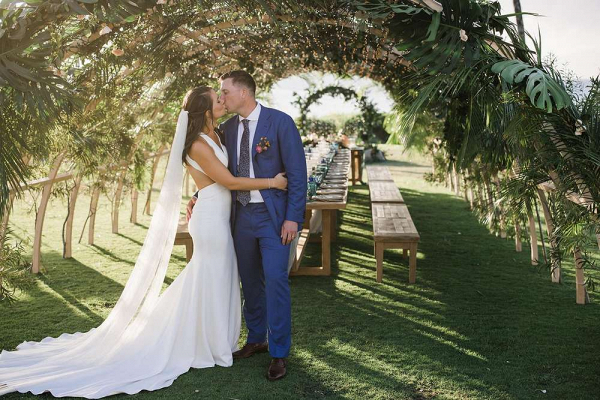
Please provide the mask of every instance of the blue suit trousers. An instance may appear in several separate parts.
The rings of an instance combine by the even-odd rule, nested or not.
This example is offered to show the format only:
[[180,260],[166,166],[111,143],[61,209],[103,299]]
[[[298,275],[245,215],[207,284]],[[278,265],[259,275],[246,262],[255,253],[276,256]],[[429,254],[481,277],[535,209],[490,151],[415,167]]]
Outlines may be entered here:
[[261,343],[268,340],[271,357],[283,358],[288,356],[291,344],[291,299],[288,278],[288,262],[290,250],[290,245],[283,245],[281,241],[280,232],[276,232],[272,219],[264,203],[250,203],[245,207],[236,201],[236,211],[233,229],[233,235],[244,298],[243,312],[248,330],[248,343]]

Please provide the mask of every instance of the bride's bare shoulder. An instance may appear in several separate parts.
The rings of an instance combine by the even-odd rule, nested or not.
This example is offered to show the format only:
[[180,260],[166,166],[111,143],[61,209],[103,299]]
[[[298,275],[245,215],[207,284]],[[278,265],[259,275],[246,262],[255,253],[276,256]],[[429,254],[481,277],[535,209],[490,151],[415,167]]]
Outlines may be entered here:
[[190,157],[195,158],[200,158],[210,156],[214,156],[214,151],[205,139],[199,136],[192,144],[190,148],[189,153]]

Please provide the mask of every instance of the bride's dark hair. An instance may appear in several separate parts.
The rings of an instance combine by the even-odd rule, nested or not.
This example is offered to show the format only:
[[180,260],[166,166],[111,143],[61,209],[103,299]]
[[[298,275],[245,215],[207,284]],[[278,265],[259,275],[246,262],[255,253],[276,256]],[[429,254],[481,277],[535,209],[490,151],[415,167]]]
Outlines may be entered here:
[[212,108],[213,110],[213,102],[210,94],[212,89],[211,87],[199,86],[188,91],[183,99],[182,109],[188,111],[188,121],[186,138],[182,158],[183,163],[187,164],[186,156],[188,153],[192,145],[197,139],[199,134],[205,127],[209,119],[213,119]]

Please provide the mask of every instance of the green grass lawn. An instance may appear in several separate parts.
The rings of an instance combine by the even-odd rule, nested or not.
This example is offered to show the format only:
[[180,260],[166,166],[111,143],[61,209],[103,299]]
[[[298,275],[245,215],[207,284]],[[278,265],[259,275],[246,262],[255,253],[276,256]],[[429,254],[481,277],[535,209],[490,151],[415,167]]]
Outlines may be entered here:
[[[136,398],[285,399],[351,398],[356,399],[600,399],[600,308],[597,293],[591,292],[592,304],[576,306],[573,263],[565,263],[564,284],[552,284],[548,273],[531,266],[525,242],[523,253],[516,253],[512,239],[501,239],[489,233],[468,209],[468,204],[441,186],[432,186],[423,181],[422,173],[431,170],[426,161],[417,155],[403,154],[398,146],[383,146],[390,158],[388,162],[422,238],[419,248],[416,286],[408,284],[408,267],[399,250],[386,250],[383,284],[376,284],[371,221],[367,185],[352,187],[347,211],[341,212],[339,237],[333,248],[333,273],[331,277],[295,277],[291,279],[293,310],[293,347],[289,362],[289,377],[271,384],[264,377],[269,360],[267,353],[234,363],[234,367],[193,370],[177,379],[171,387],[151,393],[142,391]],[[121,210],[121,234],[110,234],[110,203],[103,197],[98,215],[96,246],[86,245],[86,238],[73,249],[74,259],[62,260],[61,228],[65,213],[62,203],[53,204],[46,219],[43,252],[44,272],[13,306],[0,305],[0,348],[11,349],[24,340],[36,340],[66,332],[85,331],[99,324],[107,315],[122,290],[145,235],[150,217],[140,217],[138,225],[129,224],[128,200]],[[19,238],[30,241],[35,216],[28,212],[24,200],[15,207],[10,226]],[[84,195],[78,200],[74,230],[78,239],[90,200]],[[177,246],[166,284],[170,283],[185,264],[183,247]],[[309,265],[319,263],[319,244],[311,244],[304,262]],[[5,399],[29,398],[33,396],[10,394]]]

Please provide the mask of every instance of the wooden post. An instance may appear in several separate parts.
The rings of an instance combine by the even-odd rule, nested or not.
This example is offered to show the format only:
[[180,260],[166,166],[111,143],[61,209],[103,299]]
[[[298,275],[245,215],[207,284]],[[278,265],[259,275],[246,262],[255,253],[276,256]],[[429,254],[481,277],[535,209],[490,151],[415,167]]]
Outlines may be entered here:
[[94,244],[94,238],[95,222],[96,214],[100,193],[100,188],[96,186],[93,190],[90,203],[89,216],[88,242],[89,246]]
[[37,212],[34,242],[33,247],[32,268],[32,272],[36,274],[40,272],[41,260],[41,246],[43,227],[47,205],[49,201],[53,184],[53,180],[56,176],[66,153],[61,153],[55,159],[50,171],[48,178],[49,178],[49,182],[44,185],[42,193],[42,198]]
[[336,210],[322,210],[322,224],[323,228],[322,233],[322,266],[325,274],[330,276],[331,270],[331,225],[332,212]]
[[477,189],[479,205],[482,209],[485,205],[485,199],[484,199],[482,187],[481,182],[477,181]]
[[81,184],[82,177],[78,175],[75,179],[75,185],[71,191],[70,195],[69,208],[69,213],[68,218],[66,223],[65,242],[64,258],[72,258],[72,237],[73,225],[75,209],[76,202]]
[[463,174],[463,182],[464,194],[464,198],[466,202],[470,202],[469,193],[469,188],[466,177],[466,173],[464,176]]
[[579,248],[574,249],[574,254],[576,266],[576,304],[584,304],[589,303],[589,298],[586,287],[584,274],[583,267],[584,262]]
[[470,209],[473,209],[474,207],[474,192],[472,187],[470,186],[469,185],[468,192],[468,196],[470,207]]
[[151,198],[153,186],[154,181],[159,162],[161,158],[163,150],[167,146],[161,145],[154,160],[152,171],[150,179],[150,184],[145,205],[144,211],[146,215],[150,215],[151,205]]
[[[504,212],[502,204],[499,205],[500,221],[500,234],[501,238],[505,238],[507,237],[506,228],[506,222],[504,214]],[[501,190],[500,183],[497,172],[494,176],[494,180],[498,193],[499,194]]]
[[515,243],[516,251],[518,252],[522,252],[521,232],[521,228],[520,224],[518,220],[516,220],[515,223]]
[[137,215],[138,197],[138,193],[137,189],[133,188],[131,194],[132,207],[131,211],[130,222],[134,224],[137,224]]
[[[127,173],[127,167],[132,161],[140,142],[144,135],[145,131],[141,126],[136,135],[134,142],[126,159],[125,164],[120,167],[120,174],[118,182],[113,205],[112,216],[112,233],[118,233],[119,213],[120,204],[125,180]],[[164,105],[161,105],[158,109],[154,111],[152,117],[155,117],[159,109],[163,109]]]
[[551,257],[551,278],[552,282],[557,283],[562,283],[562,274],[560,262],[554,255],[557,245],[556,239],[554,235],[554,231],[553,220],[545,193],[542,189],[538,188],[537,190],[538,196],[540,200],[545,218],[546,226],[547,233],[552,250]]
[[531,255],[531,265],[538,265],[538,249],[537,236],[535,224],[535,219],[533,215],[531,206],[529,202],[526,202],[527,213],[529,224],[530,241]]
[[112,214],[112,233],[118,233],[119,210],[124,183],[125,175],[125,171],[121,171],[116,190],[113,203]]
[[490,229],[493,225],[494,207],[494,205],[493,194],[491,189],[491,185],[488,180],[489,179],[484,179],[484,184],[485,188],[488,198],[488,205],[487,203],[488,215]]
[[455,190],[455,194],[456,196],[460,196],[460,183],[461,177],[459,172],[457,171],[456,166],[457,165],[454,165],[453,174],[454,172],[455,185],[454,183]]

